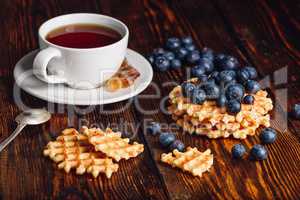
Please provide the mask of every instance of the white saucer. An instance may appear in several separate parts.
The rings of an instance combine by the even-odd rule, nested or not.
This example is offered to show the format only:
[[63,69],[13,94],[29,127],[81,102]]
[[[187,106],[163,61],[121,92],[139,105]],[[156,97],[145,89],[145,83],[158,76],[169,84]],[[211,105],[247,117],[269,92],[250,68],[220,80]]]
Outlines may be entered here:
[[136,79],[134,83],[131,87],[123,89],[113,92],[106,91],[103,87],[95,89],[87,90],[83,90],[73,89],[64,84],[48,84],[36,78],[32,73],[32,66],[33,60],[38,51],[38,50],[33,51],[24,56],[16,65],[14,71],[14,77],[18,86],[30,94],[41,99],[51,102],[64,104],[83,105],[99,105],[112,103],[122,101],[137,95],[143,91],[150,83],[152,79],[153,75],[153,71],[151,66],[149,62],[141,55],[133,50],[127,49],[127,53],[126,56],[128,63],[135,67],[140,73],[140,76]]

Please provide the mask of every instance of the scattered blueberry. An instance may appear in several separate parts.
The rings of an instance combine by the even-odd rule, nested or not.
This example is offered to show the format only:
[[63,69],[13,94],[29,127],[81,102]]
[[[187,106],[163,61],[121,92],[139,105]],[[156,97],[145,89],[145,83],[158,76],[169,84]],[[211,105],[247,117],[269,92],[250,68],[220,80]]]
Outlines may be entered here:
[[214,100],[218,98],[220,94],[220,90],[218,86],[217,85],[213,83],[207,82],[208,83],[201,84],[200,88],[204,90],[206,94],[206,98],[209,100]]
[[191,73],[193,77],[200,77],[200,76],[205,74],[205,68],[202,66],[198,65],[196,66],[191,69]]
[[171,61],[171,60],[175,59],[175,54],[174,53],[170,51],[166,51],[163,55],[169,60]]
[[192,103],[197,104],[203,104],[203,102],[204,102],[206,98],[206,94],[204,90],[200,89],[195,89],[192,94],[192,95],[191,99]]
[[152,54],[147,57],[147,58],[151,65],[153,65],[155,61],[155,59],[154,54],[153,56]]
[[243,99],[243,103],[248,104],[253,104],[254,102],[254,97],[251,95],[246,95]]
[[237,71],[237,78],[240,83],[244,83],[249,80],[250,76],[248,70],[244,68],[243,68]]
[[224,70],[220,72],[219,75],[219,81],[225,83],[231,82],[231,81],[235,79],[236,74],[235,71],[231,70]]
[[247,92],[254,94],[258,91],[260,90],[260,84],[256,81],[252,80],[248,80],[250,81],[247,81],[245,85],[246,87]]
[[162,132],[164,133],[161,133],[159,137],[159,141],[161,145],[161,146],[166,147],[167,147],[172,144],[175,140],[175,135],[172,133],[166,132]]
[[183,96],[188,97],[190,97],[191,96],[193,91],[194,91],[196,87],[193,83],[187,82],[183,82],[185,83],[181,84]]
[[265,147],[259,144],[255,144],[257,145],[254,145],[250,151],[250,157],[255,160],[265,160],[267,158],[268,154],[268,153]]
[[256,79],[258,75],[257,76],[257,72],[255,68],[250,66],[247,66],[243,68],[248,72],[250,80],[251,79]]
[[244,94],[244,87],[242,85],[238,84],[231,84],[233,85],[229,85],[226,89],[225,93],[228,100],[233,100],[231,99],[239,100],[239,101],[243,98]]
[[170,66],[170,62],[166,57],[162,56],[157,56],[159,57],[156,57],[155,61],[155,65],[158,70],[161,71],[166,71],[168,70]]
[[185,146],[183,142],[179,140],[175,140],[169,147],[170,151],[174,151],[172,150],[176,149],[181,152],[183,152],[185,148]]
[[225,95],[220,95],[218,99],[217,100],[217,105],[220,107],[224,107],[226,104],[227,100]]
[[219,67],[223,70],[237,69],[239,65],[239,64],[238,60],[234,57],[230,56],[226,56],[220,61],[222,62],[218,63]]
[[165,52],[166,51],[162,48],[156,48],[153,50],[153,54],[155,57],[163,55]]
[[183,44],[187,45],[188,44],[192,44],[193,43],[193,39],[189,36],[186,36],[182,38],[181,41]]
[[203,57],[198,60],[198,65],[199,65],[203,66],[206,70],[206,73],[208,73],[212,72],[214,68],[214,64],[213,64],[212,60],[207,59],[209,58]]
[[267,128],[263,129],[260,135],[260,140],[261,138],[262,143],[267,144],[273,143],[276,139],[277,135],[275,130],[271,128]]
[[184,48],[188,51],[190,52],[196,50],[196,46],[193,44],[188,44],[184,45]]
[[240,112],[241,108],[241,103],[238,101],[234,99],[230,100],[227,102],[227,107],[226,107],[229,114],[238,114],[236,113]]
[[173,50],[174,50],[180,47],[181,44],[179,39],[174,37],[167,39],[166,46],[168,49]]
[[198,62],[200,58],[200,56],[199,51],[195,50],[193,51],[192,51],[188,53],[186,58],[187,60],[190,64],[194,64]]
[[188,50],[184,48],[180,48],[176,50],[176,54],[177,58],[179,58],[181,60],[185,59],[188,54]]
[[293,117],[297,119],[300,119],[300,104],[295,104],[293,108],[292,113]]
[[171,61],[171,69],[180,69],[182,65],[181,61],[178,59],[174,59],[172,60]]
[[147,128],[147,133],[149,133],[155,136],[156,135],[159,133],[160,133],[161,129],[160,124],[156,122],[151,122]]
[[243,157],[243,156],[246,152],[246,147],[245,149],[244,145],[240,144],[237,144],[233,146],[231,150],[232,156],[234,158],[239,159]]

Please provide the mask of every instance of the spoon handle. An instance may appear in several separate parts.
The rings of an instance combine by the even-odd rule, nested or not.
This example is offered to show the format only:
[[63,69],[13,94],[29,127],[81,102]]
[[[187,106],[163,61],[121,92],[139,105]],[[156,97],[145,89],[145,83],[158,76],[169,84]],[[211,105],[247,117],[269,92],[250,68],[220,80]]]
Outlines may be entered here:
[[17,127],[12,134],[5,139],[0,145],[0,153],[13,139],[17,138],[16,137],[22,130],[22,129],[27,125],[23,123],[19,123]]

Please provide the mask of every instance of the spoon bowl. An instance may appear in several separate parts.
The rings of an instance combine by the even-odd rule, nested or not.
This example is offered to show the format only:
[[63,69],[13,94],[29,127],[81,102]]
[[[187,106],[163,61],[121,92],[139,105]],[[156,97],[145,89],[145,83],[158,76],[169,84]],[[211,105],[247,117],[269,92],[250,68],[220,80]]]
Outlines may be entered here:
[[43,109],[29,109],[18,115],[15,120],[16,120],[16,122],[20,124],[23,123],[30,125],[36,125],[47,122],[51,117],[51,115],[47,110]]
[[16,137],[22,130],[26,125],[37,125],[43,123],[44,123],[50,119],[51,117],[51,115],[47,110],[43,109],[29,109],[25,111],[17,116],[16,119],[15,119],[18,124],[18,125],[14,132],[3,141],[0,145],[0,153],[13,139],[17,138]]

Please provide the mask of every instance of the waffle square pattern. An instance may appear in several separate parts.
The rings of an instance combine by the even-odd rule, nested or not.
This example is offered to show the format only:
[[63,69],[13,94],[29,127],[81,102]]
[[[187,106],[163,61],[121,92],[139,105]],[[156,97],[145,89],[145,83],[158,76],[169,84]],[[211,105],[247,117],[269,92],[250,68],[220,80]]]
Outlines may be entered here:
[[[124,139],[121,138],[121,133],[114,133],[111,129],[107,129],[105,132],[100,129],[93,128],[89,129],[86,127],[82,127],[80,132],[72,128],[68,128],[62,131],[61,135],[58,136],[55,141],[50,141],[46,146],[43,152],[43,154],[51,159],[58,164],[58,169],[64,169],[68,174],[73,168],[76,169],[76,174],[81,174],[88,173],[92,174],[95,178],[99,176],[100,173],[104,173],[108,179],[110,178],[114,172],[117,172],[119,165],[113,162],[113,159],[117,161],[123,158],[128,159],[134,157],[143,152],[143,145],[135,142],[131,145],[128,138]],[[94,141],[94,136],[98,136],[100,135],[105,138],[99,147],[95,146],[90,141]],[[109,138],[114,138],[119,135],[119,139],[110,140]],[[96,143],[99,144],[98,137],[96,137]],[[99,148],[103,151],[98,151]]]
[[136,142],[133,142],[131,145],[128,138],[122,138],[120,132],[114,132],[110,129],[108,127],[105,131],[101,131],[103,130],[97,128],[89,129],[86,127],[82,127],[81,132],[87,136],[89,141],[92,145],[94,145],[96,151],[99,151],[118,162],[122,159],[128,160],[129,159],[137,156],[144,151],[144,147],[143,145]]
[[209,170],[213,164],[213,156],[211,153],[210,149],[205,150],[207,151],[201,152],[197,150],[199,149],[195,148],[188,147],[186,152],[180,152],[176,149],[172,152],[165,154],[164,152],[161,156],[161,161],[170,165],[173,167],[175,167],[179,168],[184,171],[190,172],[193,176],[197,176],[201,177],[204,172],[209,171]]
[[64,169],[68,174],[72,168],[75,168],[77,174],[91,173],[96,178],[100,173],[104,173],[109,179],[111,177],[112,173],[118,171],[118,164],[113,163],[111,158],[109,158],[103,154],[96,152],[91,144],[89,144],[87,136],[80,134],[73,128],[69,128],[62,131],[62,135],[58,136],[55,141],[49,142],[44,150],[44,155],[50,157],[54,162],[58,163],[58,168]]

